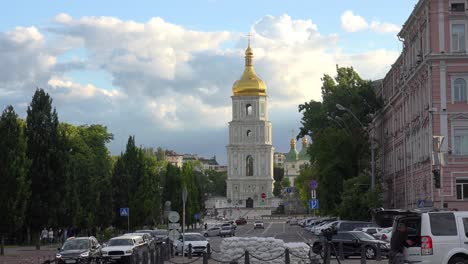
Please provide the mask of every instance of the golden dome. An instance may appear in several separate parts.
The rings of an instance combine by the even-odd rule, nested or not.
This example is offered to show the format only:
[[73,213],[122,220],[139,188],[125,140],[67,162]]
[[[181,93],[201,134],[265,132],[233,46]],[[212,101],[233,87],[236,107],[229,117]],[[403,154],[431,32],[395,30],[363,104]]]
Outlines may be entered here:
[[291,147],[292,146],[295,146],[296,145],[296,141],[295,138],[292,138],[290,142]]
[[266,96],[266,86],[264,82],[256,74],[253,65],[253,52],[251,48],[249,44],[245,52],[245,68],[241,78],[234,83],[232,88],[234,96]]

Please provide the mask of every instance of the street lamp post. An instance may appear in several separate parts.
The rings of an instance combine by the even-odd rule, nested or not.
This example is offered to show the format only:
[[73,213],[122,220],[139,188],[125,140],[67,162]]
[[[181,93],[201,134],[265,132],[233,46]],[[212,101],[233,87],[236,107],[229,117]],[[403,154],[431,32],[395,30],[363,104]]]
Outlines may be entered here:
[[355,120],[359,123],[362,129],[366,131],[369,135],[371,142],[371,190],[375,190],[375,161],[374,146],[374,142],[373,137],[370,133],[362,123],[353,112],[349,109],[337,103],[336,106],[337,109],[341,111],[345,111],[351,114]]

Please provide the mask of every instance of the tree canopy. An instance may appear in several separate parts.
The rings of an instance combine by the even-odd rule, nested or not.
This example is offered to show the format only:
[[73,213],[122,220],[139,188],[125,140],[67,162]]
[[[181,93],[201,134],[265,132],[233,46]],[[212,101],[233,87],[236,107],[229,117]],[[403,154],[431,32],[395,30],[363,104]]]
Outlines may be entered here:
[[299,136],[309,135],[313,139],[313,143],[308,149],[308,153],[311,157],[311,165],[303,170],[295,183],[304,202],[310,198],[307,194],[307,184],[310,179],[318,180],[317,196],[320,201],[320,213],[325,214],[336,214],[340,213],[344,216],[354,218],[361,218],[351,214],[346,210],[340,208],[348,198],[349,193],[344,193],[344,183],[361,175],[369,176],[368,172],[370,155],[370,144],[367,130],[373,116],[382,106],[381,100],[377,97],[370,81],[362,79],[352,67],[337,67],[337,74],[334,78],[326,74],[322,79],[322,102],[312,101],[299,105],[299,111],[303,114]]

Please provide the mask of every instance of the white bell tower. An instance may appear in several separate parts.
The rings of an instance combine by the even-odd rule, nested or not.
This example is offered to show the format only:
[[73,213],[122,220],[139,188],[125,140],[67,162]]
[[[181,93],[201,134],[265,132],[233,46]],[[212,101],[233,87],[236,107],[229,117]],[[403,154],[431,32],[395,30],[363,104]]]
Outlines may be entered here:
[[273,196],[273,156],[274,150],[272,144],[272,125],[268,120],[266,86],[265,84],[256,74],[253,67],[253,53],[249,43],[245,53],[245,69],[243,74],[239,80],[234,83],[233,87],[232,106],[232,120],[229,124],[229,144],[227,147],[228,164],[227,185],[227,197],[231,207],[248,208],[259,208],[270,207]]

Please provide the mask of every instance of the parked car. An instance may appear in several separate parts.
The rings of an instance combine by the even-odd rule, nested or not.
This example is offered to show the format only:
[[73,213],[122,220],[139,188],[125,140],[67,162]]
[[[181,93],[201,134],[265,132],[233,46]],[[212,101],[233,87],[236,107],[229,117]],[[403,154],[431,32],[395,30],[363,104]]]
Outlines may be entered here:
[[56,256],[57,263],[67,263],[88,262],[88,258],[101,257],[101,246],[98,242],[96,238],[91,236],[92,237],[78,237],[72,238],[66,241],[61,248],[58,249]]
[[288,225],[298,225],[299,220],[297,218],[294,218],[290,219],[288,223],[290,224]]
[[362,231],[367,233],[371,235],[377,234],[376,233],[381,231],[384,228],[374,227],[359,227],[357,228],[356,228],[352,231]]
[[[367,259],[374,259],[377,254],[377,247],[380,246],[382,256],[387,256],[390,248],[390,244],[386,242],[376,239],[372,236],[364,232],[360,231],[347,231],[343,232],[339,232],[332,237],[332,242],[338,253],[340,241],[343,245],[343,253],[345,257],[354,256],[361,256],[362,244],[366,244],[365,253]],[[324,252],[322,246],[323,240],[322,236],[320,240],[315,241],[312,247],[312,251],[316,254],[319,254],[323,257]]]
[[254,229],[255,229],[259,228],[264,229],[264,222],[261,220],[256,220],[254,223]]
[[221,227],[213,227],[208,229],[202,233],[204,237],[209,237],[218,236],[220,235]]
[[404,249],[404,254],[405,262],[415,263],[436,264],[462,264],[468,262],[468,257],[467,252],[468,246],[468,212],[464,212],[438,211],[434,210],[430,211],[414,210],[394,218],[393,233],[401,222],[407,226],[408,239],[413,240],[413,245]]
[[231,220],[227,222],[235,229],[237,228],[237,225],[234,220]]
[[130,237],[137,236],[141,236],[148,247],[149,249],[153,249],[154,248],[156,243],[155,244],[154,236],[153,238],[152,234],[146,233],[140,233],[134,232],[136,233],[127,233],[122,236],[132,236]]
[[247,222],[245,218],[239,218],[234,222],[238,225],[243,225],[247,224]]
[[102,248],[102,256],[107,257],[114,261],[130,261],[130,260],[134,254],[142,254],[143,250],[147,248],[146,242],[144,241],[142,236],[121,236],[110,239],[104,248]]
[[219,235],[222,237],[229,236],[235,236],[235,228],[232,226],[223,226],[220,231]]
[[159,230],[154,230],[153,232],[155,236],[155,240],[157,244],[165,243],[166,242],[168,238],[169,232],[167,229],[157,229]]
[[388,227],[390,228],[384,228],[382,229],[378,232],[372,235],[376,238],[385,241],[390,242],[392,233],[392,227]]
[[188,254],[189,246],[190,245],[192,245],[192,254],[201,254],[204,252],[206,252],[206,248],[208,244],[208,240],[202,235],[199,233],[185,233],[184,237],[182,234],[178,240],[174,242],[175,251],[176,255],[183,254],[181,253]]

